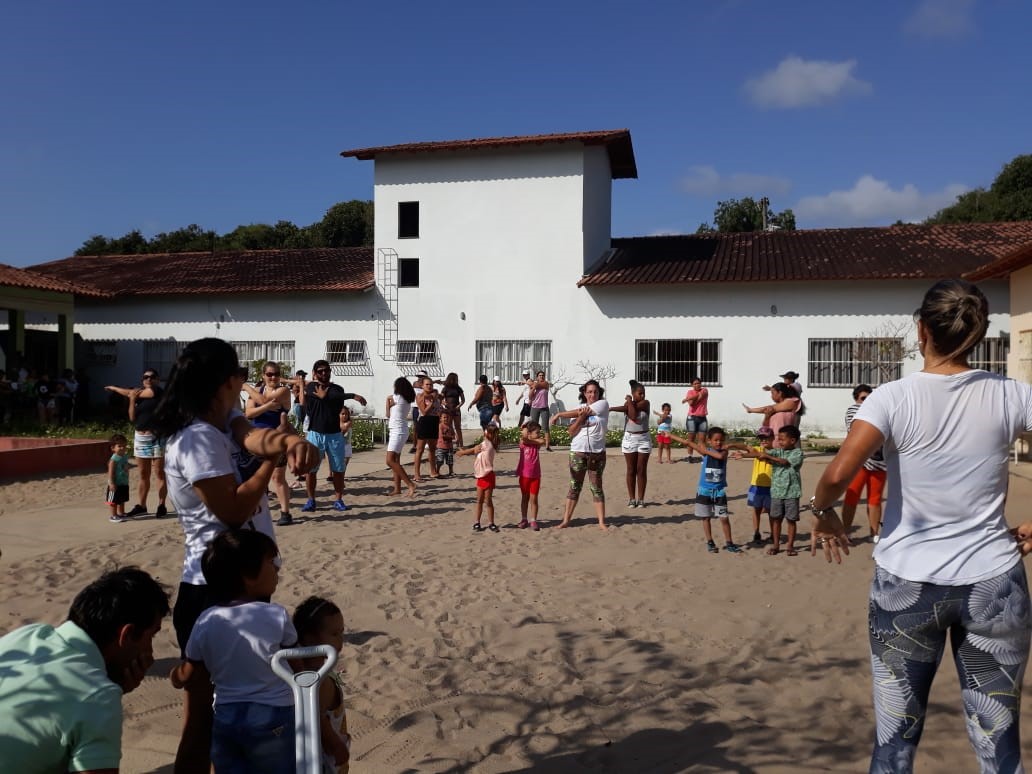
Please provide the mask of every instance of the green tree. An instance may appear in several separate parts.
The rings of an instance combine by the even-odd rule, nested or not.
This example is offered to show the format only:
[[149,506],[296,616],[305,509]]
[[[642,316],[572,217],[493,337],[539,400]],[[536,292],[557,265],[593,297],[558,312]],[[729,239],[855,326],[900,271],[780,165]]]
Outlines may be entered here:
[[105,237],[101,235],[93,235],[82,244],[73,254],[77,256],[90,255],[102,255],[111,253],[110,246],[110,241]]
[[351,200],[335,204],[329,208],[321,221],[311,226],[312,231],[319,246],[333,247],[370,246],[373,242],[373,201]]
[[794,213],[790,208],[777,213],[769,207],[769,201],[762,199],[758,201],[748,197],[741,199],[733,199],[718,201],[713,218],[714,227],[702,223],[696,233],[705,233],[712,231],[727,233],[762,231],[764,227],[763,206],[767,205],[767,229],[795,230],[796,226]]
[[979,187],[958,196],[953,204],[940,210],[924,222],[929,223],[958,223],[1032,220],[1032,155],[1018,155],[1004,166],[988,189]]
[[209,252],[213,250],[216,243],[217,235],[215,231],[202,229],[198,224],[190,224],[189,226],[169,232],[162,232],[154,236],[148,243],[148,253]]

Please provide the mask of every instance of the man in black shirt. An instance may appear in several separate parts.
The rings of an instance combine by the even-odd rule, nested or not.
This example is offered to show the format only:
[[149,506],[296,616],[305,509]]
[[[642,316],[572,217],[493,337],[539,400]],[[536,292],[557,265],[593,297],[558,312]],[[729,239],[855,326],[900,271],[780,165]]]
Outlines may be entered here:
[[[344,472],[346,465],[344,437],[340,429],[340,414],[346,400],[354,400],[365,406],[367,402],[361,395],[345,392],[342,387],[330,382],[331,368],[327,360],[318,360],[313,366],[314,382],[302,383],[300,401],[309,421],[307,440],[318,448],[321,456],[328,457],[332,475],[335,497],[333,508],[338,511],[346,511],[349,507],[343,503]],[[308,500],[301,510],[306,513],[316,511],[315,495],[318,467],[307,473],[306,484]]]

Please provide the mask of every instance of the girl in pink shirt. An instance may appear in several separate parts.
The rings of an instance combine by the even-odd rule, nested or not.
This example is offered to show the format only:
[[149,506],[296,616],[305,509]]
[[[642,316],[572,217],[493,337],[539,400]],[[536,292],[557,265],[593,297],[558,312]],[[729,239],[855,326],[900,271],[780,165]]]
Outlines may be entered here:
[[[526,422],[521,432],[520,451],[520,459],[516,470],[521,492],[521,507],[522,519],[518,526],[522,529],[529,527],[535,531],[540,530],[537,519],[538,511],[538,496],[541,478],[541,468],[538,450],[546,443],[541,433],[542,428],[537,422]],[[528,510],[531,518],[528,522]]]
[[468,449],[462,449],[456,453],[460,456],[476,454],[473,471],[476,478],[477,498],[475,514],[476,520],[473,526],[475,532],[483,531],[481,524],[482,513],[486,505],[489,523],[487,529],[496,533],[500,531],[495,523],[493,497],[496,480],[494,469],[494,459],[499,440],[499,429],[497,425],[489,424],[484,431],[484,437],[481,443]]

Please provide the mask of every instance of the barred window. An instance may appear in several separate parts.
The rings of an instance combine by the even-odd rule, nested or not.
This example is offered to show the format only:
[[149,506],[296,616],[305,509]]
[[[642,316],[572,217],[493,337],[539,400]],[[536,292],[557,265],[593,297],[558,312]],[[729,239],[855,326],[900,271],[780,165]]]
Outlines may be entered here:
[[438,342],[434,340],[398,340],[396,348],[396,360],[402,372],[407,375],[413,375],[423,369],[431,376],[444,376],[438,350]]
[[333,374],[339,376],[345,376],[372,375],[365,341],[359,340],[331,340],[326,342],[325,353],[325,359],[329,362]]
[[636,340],[636,379],[644,384],[655,385],[688,385],[696,376],[707,386],[719,386],[721,378],[721,340],[673,339],[650,340]]
[[260,376],[255,371],[256,364],[270,362],[280,364],[282,374],[293,375],[295,368],[295,341],[235,341],[230,343],[236,351],[240,365],[248,367],[255,379]]
[[169,377],[172,367],[185,347],[187,342],[180,342],[172,339],[145,341],[143,352],[143,371],[152,370],[158,374],[161,381],[166,382]]
[[551,340],[477,340],[476,345],[476,374],[486,374],[489,379],[498,376],[503,384],[519,384],[522,380],[522,372],[526,370],[532,373],[542,369],[547,374],[551,374]]
[[809,362],[808,387],[851,387],[863,383],[874,386],[901,378],[904,353],[904,340],[900,338],[834,338],[834,339],[809,339]]
[[93,366],[112,366],[117,364],[117,342],[113,340],[94,340],[84,342],[86,349],[86,356],[87,364]]
[[974,349],[969,357],[970,364],[973,368],[985,370],[989,372],[1001,375],[1007,375],[1007,363],[1009,352],[1009,336],[1001,336],[997,337],[988,337],[982,340]]

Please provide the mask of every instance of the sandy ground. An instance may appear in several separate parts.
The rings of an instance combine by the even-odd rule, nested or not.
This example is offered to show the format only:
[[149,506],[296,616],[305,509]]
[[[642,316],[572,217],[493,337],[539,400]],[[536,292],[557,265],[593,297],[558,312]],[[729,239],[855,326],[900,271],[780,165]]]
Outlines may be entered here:
[[[276,600],[291,609],[311,592],[330,596],[343,608],[350,633],[339,665],[346,675],[355,772],[733,772],[865,771],[873,734],[866,635],[866,597],[871,571],[871,544],[861,544],[840,568],[805,555],[768,557],[761,548],[710,556],[704,549],[701,526],[689,516],[699,466],[676,458],[673,465],[651,465],[647,508],[628,510],[621,453],[611,449],[605,485],[613,529],[604,534],[594,526],[590,502],[583,499],[571,530],[518,530],[519,491],[514,476],[500,475],[496,498],[501,534],[472,534],[472,458],[460,458],[456,478],[423,484],[416,501],[387,500],[382,450],[357,455],[352,464],[346,515],[324,509],[277,534],[285,563]],[[173,586],[178,582],[182,551],[181,531],[175,519],[109,524],[102,504],[103,472],[0,484],[0,633],[30,621],[60,622],[75,592],[112,563],[137,563]],[[156,639],[156,664],[140,688],[126,697],[123,772],[170,772],[179,731],[181,697],[164,678],[178,653],[169,621]],[[966,740],[956,676],[948,657],[932,692],[930,715],[918,759],[918,772],[977,770]],[[543,454],[542,519],[556,523],[567,485],[565,453]],[[744,499],[751,462],[729,463],[735,538],[744,543],[751,535],[751,516]],[[1014,524],[1032,496],[1032,464],[1012,465],[1009,517]],[[804,465],[804,491],[808,496],[829,457],[813,453]],[[497,457],[501,475],[515,468],[516,451],[506,448]],[[804,517],[801,543],[808,547],[808,517]]]

